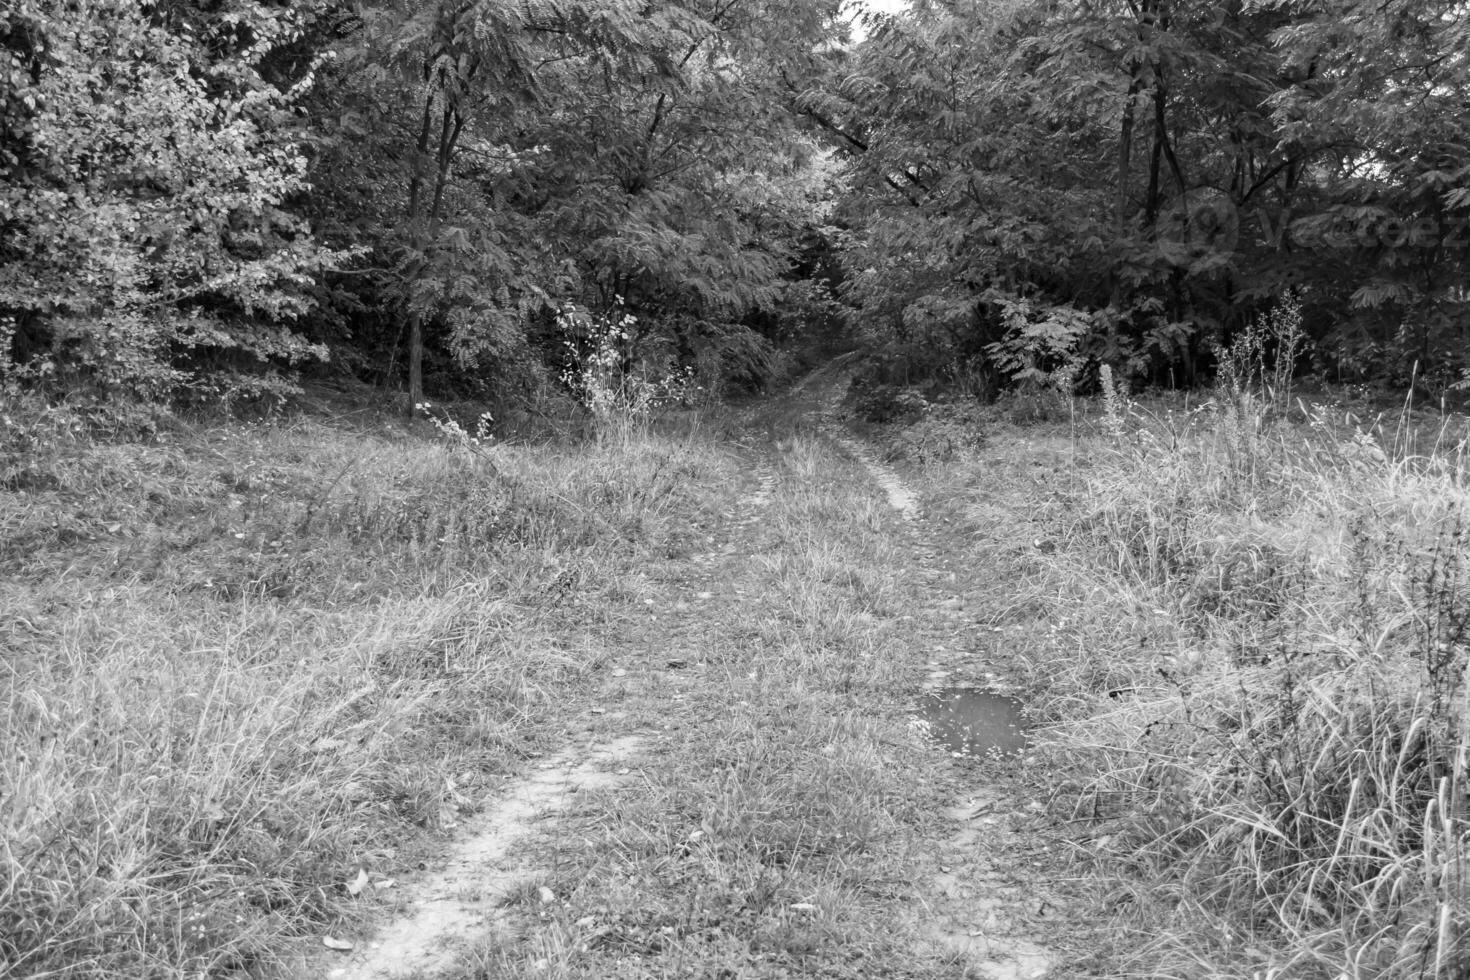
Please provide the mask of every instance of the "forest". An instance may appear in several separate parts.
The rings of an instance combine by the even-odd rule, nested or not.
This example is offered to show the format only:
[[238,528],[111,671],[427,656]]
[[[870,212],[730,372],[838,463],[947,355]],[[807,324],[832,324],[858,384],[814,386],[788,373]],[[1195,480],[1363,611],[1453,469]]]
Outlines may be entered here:
[[1306,337],[1292,371],[1443,396],[1467,383],[1465,269],[1470,250],[1470,22],[1456,1],[917,0],[893,15],[822,0],[461,0],[427,3],[324,0],[12,0],[0,16],[0,364],[10,382],[85,397],[234,405],[288,396],[303,375],[346,375],[406,396],[404,407],[449,396],[512,399],[567,386],[568,367],[599,352],[671,392],[757,387],[781,373],[791,343],[820,336],[864,353],[873,376],[947,386],[987,398],[1014,384],[1094,391],[1103,364],[1134,386],[1186,387],[1213,376],[1218,350],[1285,296],[1300,306]]

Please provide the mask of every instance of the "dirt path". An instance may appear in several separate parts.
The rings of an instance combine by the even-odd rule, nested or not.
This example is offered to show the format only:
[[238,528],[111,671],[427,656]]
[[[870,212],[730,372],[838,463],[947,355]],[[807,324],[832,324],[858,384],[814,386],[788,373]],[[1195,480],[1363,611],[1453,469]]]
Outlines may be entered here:
[[535,770],[503,790],[490,808],[469,820],[445,857],[444,866],[409,884],[401,901],[402,913],[382,928],[372,942],[353,951],[343,965],[324,958],[305,970],[337,980],[387,980],[408,973],[435,975],[453,966],[460,951],[494,924],[507,897],[542,871],[517,852],[517,847],[532,833],[548,833],[543,824],[554,819],[578,792],[626,786],[631,771],[627,764],[641,747],[636,736],[625,736],[603,744],[569,746],[536,766]]
[[[943,810],[951,833],[934,841],[930,854],[937,866],[926,881],[916,883],[928,917],[921,932],[953,953],[986,980],[1038,980],[1051,974],[1060,960],[1057,953],[1033,941],[1052,929],[1027,923],[1028,913],[1045,906],[1026,893],[1024,862],[1018,862],[1008,839],[1040,808],[1025,799],[1025,791],[1014,779],[992,777],[984,780],[955,779],[952,802]],[[902,533],[913,549],[911,571],[930,584],[927,629],[950,642],[931,644],[935,657],[948,658],[964,649],[977,610],[965,608],[953,545],[945,528],[921,520],[920,495],[892,468],[881,461],[875,448],[859,439],[841,420],[835,408],[850,378],[845,365],[838,364],[809,388],[822,434],[862,466],[891,509],[907,523]],[[927,661],[926,689],[941,691],[973,685],[1004,689],[1006,683],[992,670],[963,669],[967,665],[936,659]]]
[[835,411],[847,374],[840,359],[782,398],[747,411],[730,504],[695,549],[639,572],[627,610],[597,627],[609,648],[609,668],[590,702],[568,706],[577,739],[506,790],[458,837],[439,869],[414,882],[376,939],[336,959],[317,959],[300,976],[379,980],[395,977],[931,977],[1027,980],[1056,975],[1069,956],[1054,946],[1065,921],[1045,877],[1059,875],[1035,787],[1023,764],[952,758],[907,723],[919,691],[1004,684],[1002,657],[976,638],[991,635],[973,568],[946,526],[928,519],[922,496],[840,423]]

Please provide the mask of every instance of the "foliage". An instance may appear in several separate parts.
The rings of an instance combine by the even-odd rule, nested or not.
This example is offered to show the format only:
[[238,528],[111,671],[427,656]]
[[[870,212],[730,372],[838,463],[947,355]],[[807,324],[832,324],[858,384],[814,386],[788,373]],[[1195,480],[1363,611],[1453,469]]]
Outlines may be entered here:
[[261,77],[261,62],[299,28],[299,15],[282,14],[255,2],[193,25],[171,16],[173,5],[99,0],[71,3],[25,0],[10,6],[0,22],[0,234],[0,338],[9,341],[0,360],[26,377],[79,375],[105,393],[161,397],[182,386],[212,385],[221,392],[281,387],[269,379],[230,382],[209,363],[289,365],[326,354],[289,327],[311,308],[309,285],[339,257],[315,244],[305,224],[285,208],[288,198],[305,190],[305,163],[292,109],[314,78],[310,67],[283,89]]
[[494,419],[492,412],[484,411],[477,416],[472,429],[466,430],[457,418],[443,411],[435,414],[432,403],[423,402],[415,406],[416,411],[421,412],[434,427],[445,444],[469,452],[476,452],[494,440],[492,428]]
[[1091,315],[1066,305],[1052,305],[1038,310],[1029,300],[995,297],[1007,332],[1002,340],[987,346],[986,350],[1001,371],[1014,382],[1026,386],[1045,386],[1071,391],[1082,363],[1081,343],[1091,334],[1094,321]]
[[916,422],[902,426],[892,433],[885,449],[885,456],[891,460],[900,460],[922,466],[930,466],[973,455],[985,442],[984,423],[974,408],[951,405],[929,405]]
[[849,393],[854,414],[862,420],[877,423],[900,422],[913,422],[921,418],[931,407],[920,393],[910,388],[881,382],[870,376],[859,376],[854,378]]
[[625,435],[646,424],[654,411],[661,406],[688,401],[695,393],[694,369],[677,367],[666,354],[661,356],[657,348],[641,341],[636,329],[638,319],[618,304],[609,313],[595,314],[568,306],[557,313],[558,324],[566,334],[564,342],[570,358],[562,380],[591,415],[599,435]]
[[1456,3],[1422,0],[1388,6],[1366,3],[1054,3],[971,0],[959,3],[916,3],[904,14],[870,17],[869,39],[797,95],[800,107],[849,163],[850,192],[837,210],[844,224],[845,293],[863,346],[936,376],[978,357],[1015,380],[1033,380],[1036,330],[977,313],[996,294],[1033,304],[1032,324],[1092,321],[1075,339],[1083,363],[1106,362],[1133,379],[1190,384],[1213,366],[1214,354],[1287,289],[1297,289],[1304,328],[1317,342],[1318,363],[1349,376],[1426,380],[1441,388],[1462,371],[1469,309],[1460,286],[1470,259],[1470,144],[1462,108],[1470,83],[1465,21]]
[[620,296],[643,334],[657,334],[716,387],[728,376],[763,371],[767,352],[752,323],[779,310],[802,237],[821,221],[832,168],[784,109],[776,82],[823,41],[834,4],[819,0],[783,7],[781,18],[764,17],[764,4],[666,3],[645,11],[594,0],[564,5],[478,0],[474,3],[372,4],[312,109],[327,138],[315,169],[321,218],[338,242],[372,246],[373,268],[341,278],[336,299],[344,322],[360,315],[377,322],[370,352],[389,377],[396,372],[398,346],[407,333],[410,393],[420,401],[414,373],[422,355],[443,380],[539,356],[555,362],[561,351],[555,312],[565,303],[605,310]]

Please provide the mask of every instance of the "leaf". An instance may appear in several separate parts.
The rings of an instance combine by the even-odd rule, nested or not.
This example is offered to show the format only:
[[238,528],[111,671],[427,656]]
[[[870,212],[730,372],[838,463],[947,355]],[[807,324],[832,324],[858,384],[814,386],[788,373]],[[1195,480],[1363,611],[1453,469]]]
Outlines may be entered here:
[[365,869],[360,868],[356,878],[345,885],[350,895],[355,896],[359,896],[369,883],[369,877]]
[[352,942],[329,936],[322,936],[322,943],[326,948],[338,951],[351,951],[355,946]]

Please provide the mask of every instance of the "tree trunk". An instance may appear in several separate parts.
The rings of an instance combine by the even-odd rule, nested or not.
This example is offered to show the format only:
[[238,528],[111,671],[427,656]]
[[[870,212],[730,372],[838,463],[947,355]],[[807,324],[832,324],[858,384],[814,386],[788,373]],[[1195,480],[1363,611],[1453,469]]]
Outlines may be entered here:
[[1115,233],[1121,241],[1127,227],[1129,187],[1131,180],[1131,153],[1135,123],[1134,100],[1142,88],[1142,81],[1136,72],[1130,84],[1123,111],[1118,144],[1117,165],[1114,210]]
[[422,313],[415,310],[410,312],[409,321],[408,361],[409,377],[410,413],[417,411],[417,406],[424,402],[424,393],[422,375],[423,344]]
[[[1114,224],[1117,247],[1122,247],[1129,223],[1129,191],[1132,169],[1132,148],[1135,125],[1135,100],[1144,85],[1137,64],[1132,67],[1132,75],[1123,111],[1119,134],[1114,209]],[[1107,318],[1104,357],[1105,362],[1112,363],[1117,360],[1120,350],[1118,331],[1118,315],[1122,307],[1122,289],[1121,274],[1115,270],[1110,302],[1115,314]]]
[[411,245],[418,254],[411,264],[407,276],[404,302],[408,318],[409,348],[407,357],[409,376],[409,398],[408,411],[411,416],[424,399],[422,380],[422,313],[413,307],[414,286],[423,270],[426,244],[421,218],[423,187],[426,178],[428,145],[431,132],[433,99],[432,93],[425,98],[409,186],[407,217]]
[[429,265],[429,253],[442,227],[445,194],[451,174],[453,157],[464,126],[464,120],[453,105],[446,105],[441,112],[435,160],[434,183],[427,208],[423,202],[431,124],[432,99],[426,101],[418,143],[418,154],[410,187],[410,220],[413,230],[411,240],[418,254],[408,274],[409,330],[408,360],[410,413],[426,399],[423,385],[424,321],[423,310],[413,305],[414,287]]

